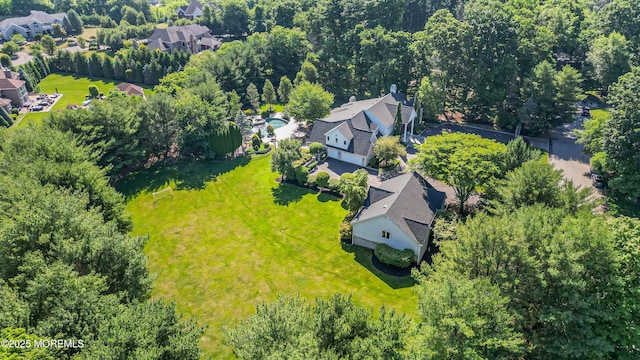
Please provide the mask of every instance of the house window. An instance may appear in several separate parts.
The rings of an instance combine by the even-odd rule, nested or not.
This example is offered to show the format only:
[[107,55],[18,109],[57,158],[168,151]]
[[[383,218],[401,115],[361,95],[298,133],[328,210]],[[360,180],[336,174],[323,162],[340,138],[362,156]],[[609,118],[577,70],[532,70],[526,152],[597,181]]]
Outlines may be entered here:
[[330,141],[330,137],[328,135],[327,137],[327,141]]
[[382,237],[388,239],[390,238],[390,233],[388,231],[384,231],[383,229],[382,233]]
[[335,143],[338,143],[338,139],[337,136],[335,139]]
[[344,144],[345,146],[347,143],[345,139]]

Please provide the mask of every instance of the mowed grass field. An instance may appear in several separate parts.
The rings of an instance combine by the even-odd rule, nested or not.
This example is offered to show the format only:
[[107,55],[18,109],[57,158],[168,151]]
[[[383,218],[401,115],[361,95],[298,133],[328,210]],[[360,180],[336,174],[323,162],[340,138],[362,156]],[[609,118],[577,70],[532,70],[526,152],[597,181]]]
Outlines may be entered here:
[[[85,100],[85,96],[89,93],[88,88],[91,84],[96,85],[101,92],[108,94],[111,89],[115,88],[120,81],[101,79],[94,79],[86,77],[79,77],[71,75],[50,74],[39,83],[40,93],[49,94],[55,93],[57,89],[63,95],[52,108],[51,111],[63,110],[67,105],[74,104],[79,105]],[[24,126],[31,122],[40,122],[49,112],[32,112],[26,114],[18,126]],[[151,89],[145,88],[145,96],[151,95]]]
[[[178,310],[207,326],[201,343],[207,354],[217,358],[232,358],[232,349],[223,345],[222,331],[224,325],[233,325],[255,313],[255,302],[275,300],[278,294],[291,295],[299,294],[309,300],[319,297],[327,297],[337,292],[348,294],[358,303],[376,308],[387,305],[416,317],[417,297],[410,287],[414,283],[410,278],[393,278],[371,269],[371,251],[341,245],[339,238],[339,225],[346,213],[338,198],[300,187],[276,182],[277,175],[270,170],[270,155],[247,162],[236,160],[219,163],[198,163],[153,169],[132,176],[130,180],[116,187],[128,197],[128,210],[132,215],[135,235],[150,235],[145,248],[149,270],[157,275],[153,296],[176,302]],[[174,191],[174,197],[161,199],[154,205],[151,191],[164,188],[169,184],[181,190]]]

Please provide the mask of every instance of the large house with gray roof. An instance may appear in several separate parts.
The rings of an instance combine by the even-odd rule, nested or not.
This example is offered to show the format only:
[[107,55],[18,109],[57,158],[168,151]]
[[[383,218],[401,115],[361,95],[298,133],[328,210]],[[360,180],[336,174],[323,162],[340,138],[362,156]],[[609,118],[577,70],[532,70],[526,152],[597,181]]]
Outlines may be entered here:
[[71,31],[71,26],[68,20],[66,13],[49,14],[41,11],[32,10],[29,16],[10,18],[0,21],[0,31],[4,39],[8,41],[14,34],[18,33],[22,35],[28,40],[32,40],[36,34],[46,34],[53,35],[53,24],[59,24],[67,31]]
[[328,157],[365,167],[373,156],[372,148],[378,137],[392,135],[397,111],[398,104],[401,104],[401,114],[403,126],[401,140],[406,141],[413,131],[414,121],[416,113],[412,107],[407,105],[403,95],[396,92],[396,88],[392,85],[391,92],[383,97],[357,101],[353,100],[331,111],[327,118],[316,120],[308,139],[309,142],[318,142],[326,145]]
[[445,193],[437,190],[416,172],[410,172],[384,181],[377,187],[371,186],[364,206],[351,222],[353,229],[352,244],[373,249],[379,244],[383,243],[398,250],[412,249],[415,255],[414,261],[419,262],[423,257],[430,244],[429,240],[434,219],[438,211],[444,207],[446,197]]
[[210,34],[210,30],[205,26],[193,24],[182,26],[170,26],[166,28],[156,28],[147,41],[147,47],[151,50],[157,50],[169,52],[180,51],[186,51],[194,54],[208,49],[215,50],[221,46],[221,41]]

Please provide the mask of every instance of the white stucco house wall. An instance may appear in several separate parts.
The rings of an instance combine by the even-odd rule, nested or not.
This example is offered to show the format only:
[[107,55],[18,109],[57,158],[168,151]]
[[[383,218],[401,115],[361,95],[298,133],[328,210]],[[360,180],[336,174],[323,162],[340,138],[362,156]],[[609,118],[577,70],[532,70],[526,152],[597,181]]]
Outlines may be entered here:
[[371,186],[364,206],[351,222],[353,229],[353,244],[372,249],[382,242],[398,250],[411,249],[414,253],[414,262],[420,262],[429,246],[429,240],[433,221],[438,211],[443,208],[446,198],[446,194],[433,188],[429,183],[416,172],[411,172],[385,181],[378,187]]
[[392,135],[398,106],[400,103],[403,128],[402,140],[406,141],[413,131],[416,114],[412,106],[408,106],[403,95],[397,93],[394,84],[390,93],[382,97],[357,101],[353,97],[350,102],[332,110],[326,118],[316,120],[307,142],[319,142],[326,146],[328,157],[360,166],[366,166],[373,155],[373,145],[378,137]]

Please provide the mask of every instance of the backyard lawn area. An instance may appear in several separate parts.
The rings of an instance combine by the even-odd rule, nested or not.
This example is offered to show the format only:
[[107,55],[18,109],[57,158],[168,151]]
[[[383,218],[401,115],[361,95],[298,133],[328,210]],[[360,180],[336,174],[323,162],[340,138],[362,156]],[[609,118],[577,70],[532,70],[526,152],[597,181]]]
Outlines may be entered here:
[[[132,176],[116,186],[128,199],[127,208],[133,217],[135,235],[150,235],[145,248],[151,273],[157,274],[153,296],[176,301],[178,310],[207,326],[201,343],[207,354],[215,358],[231,358],[231,349],[222,343],[222,329],[254,314],[256,302],[275,300],[278,294],[293,295],[298,294],[310,300],[316,297],[327,297],[337,292],[348,294],[358,303],[376,308],[386,305],[417,317],[417,297],[411,288],[412,278],[397,278],[371,271],[370,252],[341,245],[338,227],[346,213],[338,198],[300,187],[276,182],[277,174],[271,172],[268,155],[250,161],[200,162],[150,169]],[[169,185],[174,186],[174,196],[159,199],[155,205],[151,192]]]
[[[52,111],[64,109],[68,104],[81,104],[85,99],[85,97],[88,93],[88,86],[92,84],[96,85],[100,91],[106,94],[117,85],[120,81],[101,79],[93,79],[86,77],[79,77],[71,75],[50,74],[39,83],[40,93],[53,94],[56,90],[63,95],[52,108]],[[47,112],[32,112],[26,114],[18,126],[24,126],[30,122],[39,122],[46,116]],[[144,88],[145,94],[147,96],[152,93],[150,89]]]

